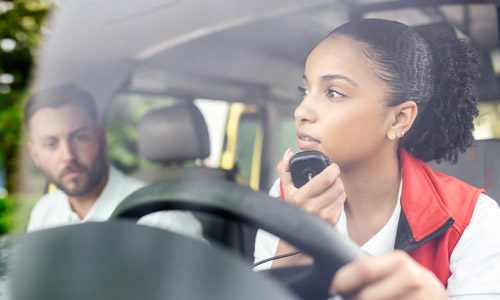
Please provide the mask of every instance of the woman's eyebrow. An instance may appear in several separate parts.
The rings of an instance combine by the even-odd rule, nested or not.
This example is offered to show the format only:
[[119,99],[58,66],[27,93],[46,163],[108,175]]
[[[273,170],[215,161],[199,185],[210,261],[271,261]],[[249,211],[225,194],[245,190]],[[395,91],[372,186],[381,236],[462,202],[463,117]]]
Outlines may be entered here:
[[346,81],[352,85],[356,87],[358,87],[358,85],[356,82],[349,78],[343,75],[337,74],[330,74],[321,76],[322,81],[337,80],[342,80]]
[[[349,78],[343,75],[337,74],[330,74],[321,76],[321,81],[338,80],[342,80],[346,81],[352,85],[356,87],[360,86],[356,83],[356,82]],[[302,77],[305,82],[308,82],[306,75],[303,75]]]

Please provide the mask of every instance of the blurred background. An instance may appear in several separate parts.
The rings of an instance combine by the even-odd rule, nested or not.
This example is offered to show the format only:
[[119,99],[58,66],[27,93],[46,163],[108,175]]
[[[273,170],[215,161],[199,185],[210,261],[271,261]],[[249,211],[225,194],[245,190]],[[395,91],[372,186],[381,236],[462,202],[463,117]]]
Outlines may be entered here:
[[[24,145],[22,138],[22,109],[28,94],[31,70],[34,66],[34,58],[41,44],[42,37],[44,33],[44,20],[51,8],[55,5],[55,1],[21,0],[22,1],[0,1],[0,198],[0,234],[23,231],[27,223],[27,214],[38,197],[14,189],[15,183],[17,179],[16,172],[19,160],[18,149]],[[43,178],[40,178],[41,186],[43,192]]]

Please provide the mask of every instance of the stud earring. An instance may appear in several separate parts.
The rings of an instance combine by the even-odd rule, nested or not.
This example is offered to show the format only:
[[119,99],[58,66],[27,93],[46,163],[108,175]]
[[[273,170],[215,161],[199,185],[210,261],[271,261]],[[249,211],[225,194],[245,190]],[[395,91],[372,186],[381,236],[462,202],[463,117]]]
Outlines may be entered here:
[[394,140],[396,139],[396,135],[394,131],[389,131],[391,132],[388,132],[387,136],[390,140]]

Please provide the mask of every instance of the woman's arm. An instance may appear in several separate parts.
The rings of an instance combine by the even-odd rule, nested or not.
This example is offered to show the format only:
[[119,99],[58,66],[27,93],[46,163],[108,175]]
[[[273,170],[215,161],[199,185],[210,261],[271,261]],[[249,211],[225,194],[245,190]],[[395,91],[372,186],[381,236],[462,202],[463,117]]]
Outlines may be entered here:
[[480,195],[471,220],[461,237],[450,258],[450,268],[451,274],[446,289],[431,272],[417,263],[406,253],[398,250],[381,256],[367,256],[345,266],[339,270],[332,281],[332,293],[339,294],[356,299],[447,299],[448,295],[452,299],[470,300],[475,299],[498,299],[500,295],[500,286],[499,282],[500,274],[500,210],[496,202],[485,195]]
[[449,296],[453,299],[487,299],[500,298],[500,210],[498,204],[492,199],[486,195],[482,194],[479,197],[470,222],[466,229],[465,229],[450,258],[450,267],[451,275],[448,281],[447,291]]
[[433,273],[416,262],[405,251],[397,250],[386,254],[377,256],[365,256],[343,267],[337,272],[332,281],[331,293],[341,295],[349,299],[416,299],[426,300],[439,299],[448,299],[445,288]]

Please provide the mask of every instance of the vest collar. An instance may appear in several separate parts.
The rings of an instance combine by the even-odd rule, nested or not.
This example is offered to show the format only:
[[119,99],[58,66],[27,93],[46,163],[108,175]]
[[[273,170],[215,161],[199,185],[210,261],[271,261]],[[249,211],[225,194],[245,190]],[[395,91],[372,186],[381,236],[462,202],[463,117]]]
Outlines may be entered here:
[[454,221],[451,213],[445,203],[443,192],[439,187],[439,180],[433,170],[429,168],[426,164],[410,155],[406,150],[401,149],[400,154],[400,158],[403,182],[403,188],[401,196],[401,212],[396,237],[395,248],[410,251],[441,235],[453,225]]

